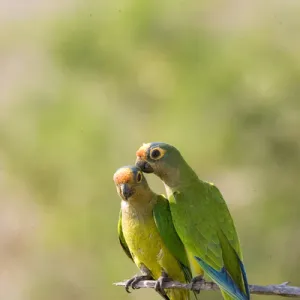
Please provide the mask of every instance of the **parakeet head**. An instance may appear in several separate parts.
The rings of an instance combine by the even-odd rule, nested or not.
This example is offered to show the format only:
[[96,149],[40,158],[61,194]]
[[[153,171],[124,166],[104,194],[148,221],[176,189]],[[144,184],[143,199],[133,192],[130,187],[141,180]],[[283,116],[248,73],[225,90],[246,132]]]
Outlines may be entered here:
[[144,191],[149,189],[147,182],[142,172],[139,167],[135,166],[125,166],[118,169],[115,173],[113,177],[114,182],[116,186],[118,194],[123,200],[128,201],[133,198],[139,195]]
[[175,169],[182,158],[180,152],[176,148],[171,145],[165,143],[159,142],[155,142],[153,143],[148,143],[139,148],[136,154],[137,157],[136,164],[143,172],[148,173],[154,173],[162,178],[167,173]]
[[151,143],[145,144],[141,147],[140,147],[136,153],[137,158],[136,161],[136,166],[140,168],[143,172],[148,173],[154,173],[162,179],[166,185],[170,187],[174,187],[187,184],[192,178],[194,179],[198,178],[194,171],[190,167],[185,161],[178,150],[173,146],[165,143],[159,142],[155,142]]

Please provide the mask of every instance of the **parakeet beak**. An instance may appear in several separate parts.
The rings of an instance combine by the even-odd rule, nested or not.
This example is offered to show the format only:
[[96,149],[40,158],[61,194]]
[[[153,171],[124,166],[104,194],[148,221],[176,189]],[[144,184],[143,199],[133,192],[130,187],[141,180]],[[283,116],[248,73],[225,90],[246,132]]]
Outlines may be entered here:
[[140,168],[143,172],[148,173],[153,173],[154,171],[152,167],[151,167],[149,163],[142,159],[138,157],[135,162],[136,166]]
[[124,183],[126,184],[122,184],[120,185],[120,189],[121,193],[125,200],[129,200],[127,199],[130,198],[133,194],[133,190],[127,185],[129,184]]

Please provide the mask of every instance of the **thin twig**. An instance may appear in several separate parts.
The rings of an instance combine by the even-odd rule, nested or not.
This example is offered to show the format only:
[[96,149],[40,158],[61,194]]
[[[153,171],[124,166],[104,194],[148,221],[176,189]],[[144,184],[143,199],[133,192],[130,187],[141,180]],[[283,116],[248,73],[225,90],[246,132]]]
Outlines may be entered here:
[[[270,295],[276,295],[284,297],[296,297],[300,298],[300,287],[288,286],[289,282],[285,282],[278,285],[269,285],[265,286],[253,285],[249,285],[250,292],[251,294]],[[162,286],[165,289],[181,289],[196,290],[194,291],[201,290],[211,290],[215,291],[220,289],[215,283],[211,282],[195,282],[193,289],[191,283],[187,284],[180,283],[175,281],[170,282],[164,282]],[[136,288],[154,288],[156,281],[146,280],[137,283]],[[114,285],[119,286],[125,286],[127,281],[122,282],[114,283]]]

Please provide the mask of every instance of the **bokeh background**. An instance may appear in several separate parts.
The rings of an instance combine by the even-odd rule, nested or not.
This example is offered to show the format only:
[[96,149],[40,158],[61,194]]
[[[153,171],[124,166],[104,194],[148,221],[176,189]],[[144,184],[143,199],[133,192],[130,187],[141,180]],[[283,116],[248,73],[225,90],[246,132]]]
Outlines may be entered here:
[[[128,278],[138,271],[122,251],[118,243],[116,228],[120,203],[111,177],[117,168],[134,162],[136,149],[144,142],[165,141],[177,146],[202,179],[215,182],[224,194],[236,222],[242,245],[250,284],[275,284],[288,281],[300,287],[300,98],[300,2],[296,0],[254,1],[228,0],[224,1],[118,0],[105,1],[35,0],[25,1],[1,0],[0,5],[0,259],[0,298],[9,300],[160,299],[152,290],[140,290],[128,295],[122,288],[113,286],[113,282]],[[151,175],[147,177],[156,192],[163,192],[163,185]],[[222,299],[217,292],[202,292],[201,299]]]

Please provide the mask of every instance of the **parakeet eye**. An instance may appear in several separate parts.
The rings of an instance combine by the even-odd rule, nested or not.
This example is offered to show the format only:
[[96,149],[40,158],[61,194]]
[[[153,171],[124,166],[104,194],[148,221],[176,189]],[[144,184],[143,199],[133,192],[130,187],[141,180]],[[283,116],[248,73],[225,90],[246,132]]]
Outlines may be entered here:
[[164,155],[164,151],[163,153],[160,149],[157,148],[155,148],[151,150],[150,154],[150,158],[156,160],[160,158]]
[[140,171],[139,173],[138,171],[136,179],[137,183],[140,183],[142,179],[142,175]]

